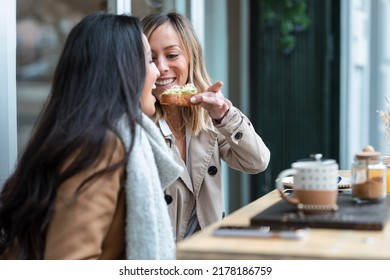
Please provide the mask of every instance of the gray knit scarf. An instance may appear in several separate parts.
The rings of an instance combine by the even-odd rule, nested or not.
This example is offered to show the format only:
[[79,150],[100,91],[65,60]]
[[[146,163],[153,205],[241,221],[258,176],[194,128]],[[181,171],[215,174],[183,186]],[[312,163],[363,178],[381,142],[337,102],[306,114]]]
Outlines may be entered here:
[[[174,240],[172,227],[168,213],[167,204],[164,198],[163,190],[165,189],[177,179],[183,170],[181,167],[174,162],[170,152],[160,132],[154,122],[143,114],[141,123],[137,124],[135,142],[126,168],[127,176],[125,187],[126,187],[126,205],[127,209],[126,226],[127,258],[140,260],[149,259],[175,259],[176,255],[176,249]],[[123,118],[119,126],[119,130],[128,150],[130,143],[130,130]]]

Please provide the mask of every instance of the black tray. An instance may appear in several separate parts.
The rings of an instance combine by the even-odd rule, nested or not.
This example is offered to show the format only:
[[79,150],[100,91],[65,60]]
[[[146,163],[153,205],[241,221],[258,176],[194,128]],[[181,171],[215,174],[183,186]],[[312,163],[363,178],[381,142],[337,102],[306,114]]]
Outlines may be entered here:
[[318,213],[306,214],[300,211],[293,205],[282,199],[273,205],[251,218],[251,225],[262,226],[294,226],[318,228],[352,229],[371,230],[382,230],[389,219],[390,215],[390,196],[387,196],[384,200],[379,203],[367,204],[358,204],[352,201],[351,193],[340,192],[338,196],[338,203],[339,209],[334,212]]

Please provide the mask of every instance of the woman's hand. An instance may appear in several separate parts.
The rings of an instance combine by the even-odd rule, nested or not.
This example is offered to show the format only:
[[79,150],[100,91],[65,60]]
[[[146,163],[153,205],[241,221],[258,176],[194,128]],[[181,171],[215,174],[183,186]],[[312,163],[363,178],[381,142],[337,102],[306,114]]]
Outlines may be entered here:
[[229,109],[229,105],[226,101],[221,91],[223,84],[220,80],[209,87],[206,92],[197,94],[198,95],[193,96],[190,100],[193,104],[197,104],[201,106],[206,110],[207,110],[211,118],[219,123],[227,113]]

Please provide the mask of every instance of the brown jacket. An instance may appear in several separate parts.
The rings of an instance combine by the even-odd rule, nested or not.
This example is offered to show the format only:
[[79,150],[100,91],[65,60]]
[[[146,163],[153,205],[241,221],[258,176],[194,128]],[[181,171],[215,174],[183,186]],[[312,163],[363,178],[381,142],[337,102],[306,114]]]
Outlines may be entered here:
[[212,223],[222,219],[224,210],[221,158],[232,168],[246,173],[255,174],[263,171],[267,168],[270,158],[270,152],[259,135],[255,131],[249,119],[235,107],[231,107],[228,114],[223,120],[221,124],[215,125],[213,129],[203,131],[196,137],[191,137],[188,149],[190,173],[187,172],[185,164],[181,159],[178,149],[173,144],[173,137],[162,130],[164,136],[174,155],[175,161],[183,166],[185,170],[177,181],[165,191],[169,213],[177,242],[184,238],[192,210],[195,204],[200,228],[204,228]]
[[[118,161],[124,157],[124,148],[118,139],[119,144],[113,154],[106,152],[103,160],[96,165],[70,178],[59,187],[56,197],[54,213],[49,225],[47,233],[44,255],[44,259],[56,259],[60,260],[73,259],[126,259],[125,248],[125,218],[126,216],[124,182],[125,170],[124,166],[103,176],[87,185],[85,189],[79,193],[74,201],[73,196],[76,189],[85,178],[112,163]],[[18,248],[16,243],[3,257],[6,259],[15,259]]]
[[[125,259],[125,216],[126,216],[124,183],[125,171],[124,166],[91,182],[84,191],[79,194],[75,203],[70,202],[77,186],[89,175],[106,166],[109,162],[110,155],[106,153],[105,160],[99,163],[96,167],[80,173],[66,181],[61,185],[57,194],[55,206],[55,212],[48,229],[44,257],[46,259]],[[124,157],[124,147],[119,143],[110,163],[117,162]]]

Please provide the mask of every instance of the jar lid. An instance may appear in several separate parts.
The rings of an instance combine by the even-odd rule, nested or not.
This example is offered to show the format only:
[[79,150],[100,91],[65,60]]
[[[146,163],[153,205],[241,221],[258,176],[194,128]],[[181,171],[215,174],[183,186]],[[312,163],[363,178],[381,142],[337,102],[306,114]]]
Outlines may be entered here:
[[368,145],[364,147],[362,152],[358,152],[356,155],[356,158],[359,159],[364,159],[377,158],[381,156],[380,152],[375,151],[373,147],[369,145]]

